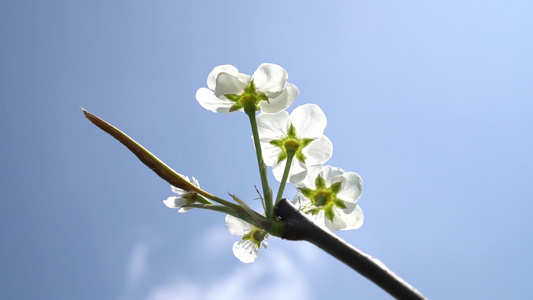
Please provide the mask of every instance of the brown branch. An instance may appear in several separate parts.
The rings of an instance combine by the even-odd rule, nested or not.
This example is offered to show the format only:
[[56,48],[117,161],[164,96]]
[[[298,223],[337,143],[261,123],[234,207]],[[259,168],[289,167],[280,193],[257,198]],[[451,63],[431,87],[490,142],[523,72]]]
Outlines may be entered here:
[[195,186],[178,173],[171,168],[133,139],[117,128],[100,118],[86,110],[81,108],[86,118],[98,127],[113,137],[129,149],[141,162],[147,166],[161,178],[173,186],[188,191],[195,191],[211,199],[216,197]]
[[323,229],[316,225],[296,208],[287,200],[287,199],[283,199],[275,206],[275,214],[285,225],[281,237],[288,240],[305,240],[315,245],[347,265],[379,286],[384,290],[397,299],[427,299],[416,289],[410,285],[389,269],[381,262],[351,245],[330,232]]

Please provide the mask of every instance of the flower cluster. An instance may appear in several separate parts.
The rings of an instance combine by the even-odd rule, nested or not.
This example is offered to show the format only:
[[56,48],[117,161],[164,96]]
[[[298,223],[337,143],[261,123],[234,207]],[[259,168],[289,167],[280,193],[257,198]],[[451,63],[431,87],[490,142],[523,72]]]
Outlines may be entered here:
[[[356,229],[363,224],[363,213],[357,202],[362,192],[362,180],[358,174],[324,164],[331,158],[333,151],[332,142],[323,134],[327,124],[327,119],[320,107],[314,104],[305,104],[297,107],[289,114],[286,110],[295,100],[299,93],[296,86],[287,82],[288,74],[283,68],[275,64],[263,63],[251,76],[239,72],[237,68],[231,65],[216,66],[207,78],[207,88],[199,88],[195,97],[202,107],[216,113],[232,113],[236,111],[244,111],[250,118],[259,163],[271,167],[274,177],[281,183],[277,201],[280,200],[285,182],[291,182],[297,189],[297,193],[293,200],[305,214],[319,226],[330,231]],[[239,203],[241,210],[227,208],[226,225],[230,233],[243,237],[233,247],[233,254],[244,263],[254,262],[261,244],[266,249],[268,234],[267,229],[261,226],[261,221],[254,222],[258,217],[241,201],[234,197]],[[195,193],[172,187],[179,197],[170,197],[163,202],[169,207],[178,208],[181,213],[189,210],[195,202]],[[185,178],[199,188],[198,181]],[[265,205],[266,218],[269,218],[268,205]],[[267,175],[261,174],[264,184]],[[248,218],[240,218],[242,211]],[[256,116],[255,111],[261,112]],[[265,186],[263,186],[266,199]]]
[[[200,88],[195,96],[203,107],[216,113],[230,113],[241,110],[249,118],[261,182],[261,191],[256,187],[265,214],[255,211],[236,195],[228,192],[233,201],[218,197],[200,188],[198,180],[183,175],[175,171],[137,142],[117,128],[82,108],[83,113],[88,120],[123,144],[141,161],[163,180],[170,184],[175,195],[162,201],[168,207],[183,213],[195,208],[224,213],[226,226],[229,232],[241,238],[233,244],[233,253],[243,264],[256,261],[260,247],[267,248],[269,236],[275,236],[290,240],[307,240],[362,274],[379,274],[367,277],[393,296],[399,298],[426,299],[423,295],[392,272],[379,261],[327,232],[331,231],[356,229],[362,226],[364,218],[363,213],[357,202],[362,192],[362,180],[358,174],[324,164],[331,158],[333,150],[331,141],[323,134],[328,120],[318,105],[307,104],[297,107],[289,114],[286,110],[295,100],[298,95],[298,89],[287,81],[287,72],[276,64],[261,64],[252,76],[241,73],[231,65],[218,66],[209,75],[207,82],[208,88]],[[282,197],[287,182],[293,183],[297,190],[292,205]],[[267,166],[271,167],[274,176],[280,183],[275,199],[269,183]]]

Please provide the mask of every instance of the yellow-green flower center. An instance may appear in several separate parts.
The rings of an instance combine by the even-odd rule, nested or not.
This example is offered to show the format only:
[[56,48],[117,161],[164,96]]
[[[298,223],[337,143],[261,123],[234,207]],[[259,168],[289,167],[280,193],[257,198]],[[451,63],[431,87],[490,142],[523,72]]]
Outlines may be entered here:
[[251,231],[243,236],[242,240],[248,240],[255,244],[258,248],[260,247],[261,243],[264,239],[265,238],[267,233],[266,231],[255,226],[253,226]]
[[229,111],[231,112],[239,110],[245,108],[253,109],[254,112],[260,109],[259,102],[263,100],[268,101],[268,97],[263,92],[257,91],[253,78],[244,89],[242,94],[225,94],[224,96],[229,100],[235,102]]
[[305,147],[309,145],[315,139],[311,138],[302,138],[298,137],[296,131],[295,127],[291,124],[287,132],[287,136],[283,139],[273,140],[269,143],[280,148],[282,150],[278,156],[278,163],[286,159],[287,159],[288,153],[293,153],[296,158],[303,163],[305,163],[306,158],[302,151]]
[[337,197],[337,194],[341,191],[342,182],[333,183],[329,186],[326,185],[326,181],[320,176],[318,176],[315,181],[316,189],[304,188],[299,188],[300,192],[307,198],[311,200],[312,206],[305,209],[306,213],[310,212],[314,215],[318,214],[322,210],[324,210],[325,216],[332,222],[335,214],[334,208],[338,208],[345,209],[346,207],[343,200]]

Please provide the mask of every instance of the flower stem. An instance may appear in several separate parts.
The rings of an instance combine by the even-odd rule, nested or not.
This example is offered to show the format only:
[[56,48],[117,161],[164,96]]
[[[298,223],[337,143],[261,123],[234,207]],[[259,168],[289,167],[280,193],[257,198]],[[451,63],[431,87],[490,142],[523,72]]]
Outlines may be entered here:
[[[231,215],[237,218],[239,218],[251,224],[255,224],[255,219],[241,207],[234,208],[226,206],[216,205],[210,204],[212,205],[200,204],[188,204],[187,207],[210,210],[223,213]],[[261,216],[256,214],[256,216],[261,217],[263,216]]]
[[272,219],[273,213],[272,192],[269,186],[267,176],[267,168],[264,162],[259,137],[257,124],[255,112],[255,105],[246,105],[244,108],[245,113],[248,115],[250,122],[253,135],[254,144],[256,153],[262,186],[265,208],[265,214],[268,219]]
[[317,246],[370,280],[394,297],[398,299],[427,299],[416,289],[390,270],[380,261],[354,247],[330,232],[323,229],[316,225],[304,215],[286,199],[282,199],[276,206],[275,213],[285,224],[281,237],[288,240],[305,240]]
[[214,201],[227,207],[233,208],[234,209],[238,209],[240,206],[236,204],[230,202],[215,196],[203,190],[199,189],[195,191],[201,195]]
[[283,175],[276,198],[276,204],[282,199],[283,193],[287,180],[290,169],[295,153],[295,149],[291,148],[287,148],[286,150],[287,152],[287,156],[286,163]]

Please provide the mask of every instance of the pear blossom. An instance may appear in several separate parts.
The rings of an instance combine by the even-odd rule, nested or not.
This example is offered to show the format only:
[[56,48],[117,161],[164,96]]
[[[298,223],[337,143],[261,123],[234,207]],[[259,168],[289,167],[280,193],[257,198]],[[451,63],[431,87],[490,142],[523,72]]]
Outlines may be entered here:
[[215,67],[208,77],[207,82],[208,88],[199,88],[196,94],[196,98],[202,107],[216,113],[228,113],[243,109],[246,104],[252,102],[257,110],[268,113],[275,113],[283,110],[289,107],[294,101],[299,93],[297,87],[287,82],[288,74],[281,66],[269,63],[262,63],[252,76],[240,73],[237,68],[231,65],[222,65]]
[[265,164],[272,167],[274,177],[281,182],[287,160],[287,147],[296,148],[295,155],[291,163],[291,167],[289,173],[289,182],[296,183],[302,180],[307,176],[307,167],[318,165],[320,166],[332,157],[333,147],[331,142],[323,133],[327,123],[327,119],[320,107],[314,104],[305,104],[294,109],[290,115],[285,110],[274,114],[268,114],[262,113],[258,115],[257,120],[259,136]]
[[265,249],[269,243],[265,240],[269,237],[266,231],[250,224],[240,219],[226,214],[225,222],[228,230],[232,235],[242,236],[241,240],[234,243],[233,250],[234,255],[243,263],[251,263],[257,258],[259,249],[262,244]]
[[[166,206],[170,208],[177,209],[179,213],[184,213],[192,209],[192,207],[186,207],[187,204],[195,203],[197,195],[195,192],[190,192],[174,186],[171,186],[173,192],[179,195],[177,196],[173,196],[169,197],[165,200],[162,201]],[[200,187],[199,183],[197,179],[193,177],[190,180],[188,176],[178,174],[198,188]]]
[[306,213],[316,224],[331,231],[357,229],[363,225],[364,216],[360,206],[356,204],[362,193],[362,179],[356,172],[346,172],[342,169],[330,166],[324,166],[319,168],[315,168],[309,173],[307,178],[301,182],[301,186],[297,186],[298,192],[293,201],[296,205],[300,205],[302,212]]

